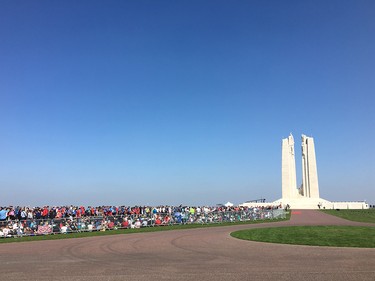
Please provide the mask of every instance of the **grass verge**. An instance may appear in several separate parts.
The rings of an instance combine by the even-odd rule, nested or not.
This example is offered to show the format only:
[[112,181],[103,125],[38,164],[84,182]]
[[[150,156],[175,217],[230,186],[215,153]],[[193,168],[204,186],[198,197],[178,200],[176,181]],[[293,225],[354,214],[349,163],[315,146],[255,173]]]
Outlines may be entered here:
[[371,209],[357,210],[337,209],[339,210],[320,210],[323,212],[327,214],[333,215],[338,217],[352,221],[361,222],[375,223],[375,209]]
[[29,241],[52,240],[60,239],[79,238],[100,236],[111,235],[124,234],[139,233],[152,232],[163,231],[176,230],[189,229],[200,228],[213,227],[228,226],[239,225],[254,224],[272,222],[278,222],[288,220],[290,219],[290,214],[287,214],[286,219],[270,220],[260,220],[240,222],[214,223],[216,224],[189,224],[181,225],[163,226],[149,227],[137,229],[123,229],[102,231],[84,232],[74,233],[49,235],[33,236],[28,236],[13,238],[0,238],[0,243],[25,242]]
[[375,248],[375,227],[340,226],[292,226],[290,227],[266,228],[237,231],[230,234],[231,236],[239,239],[263,242],[302,245],[321,246],[346,247]]

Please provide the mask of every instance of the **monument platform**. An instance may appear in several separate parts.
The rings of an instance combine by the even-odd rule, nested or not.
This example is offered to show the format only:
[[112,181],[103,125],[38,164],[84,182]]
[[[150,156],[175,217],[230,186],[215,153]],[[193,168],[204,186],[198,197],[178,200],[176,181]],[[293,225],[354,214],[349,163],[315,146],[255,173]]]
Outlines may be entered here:
[[279,205],[285,209],[288,205],[290,209],[369,209],[369,205],[364,201],[342,202],[333,202],[320,198],[298,198],[294,199],[281,199],[271,202],[265,202],[261,203],[251,202],[240,204],[240,206],[253,207],[260,207],[277,206]]

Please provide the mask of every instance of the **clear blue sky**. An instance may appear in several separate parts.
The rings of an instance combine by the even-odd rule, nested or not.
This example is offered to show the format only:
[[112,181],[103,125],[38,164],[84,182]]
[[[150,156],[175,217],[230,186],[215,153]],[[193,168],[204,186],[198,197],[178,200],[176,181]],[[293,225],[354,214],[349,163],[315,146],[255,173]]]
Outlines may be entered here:
[[275,200],[281,197],[281,139],[293,133],[296,141],[298,182],[301,182],[300,134],[312,135],[315,140],[321,197],[330,200],[364,200],[375,205],[375,1],[91,1],[27,1],[0,1],[0,205],[109,204],[139,205],[148,204],[173,204],[212,205],[229,201],[236,203],[259,198]]

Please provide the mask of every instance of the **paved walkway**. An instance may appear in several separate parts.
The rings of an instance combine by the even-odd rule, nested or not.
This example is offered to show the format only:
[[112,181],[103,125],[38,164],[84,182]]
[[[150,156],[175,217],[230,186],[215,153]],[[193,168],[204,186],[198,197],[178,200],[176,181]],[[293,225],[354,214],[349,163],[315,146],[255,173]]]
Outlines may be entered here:
[[316,211],[294,211],[290,221],[260,224],[171,231],[71,239],[0,244],[0,280],[80,280],[84,281],[111,280],[209,280],[270,280],[274,281],[291,280],[375,280],[375,249],[321,247],[274,244],[239,240],[230,237],[229,233],[238,229],[295,225],[370,225],[351,222]]

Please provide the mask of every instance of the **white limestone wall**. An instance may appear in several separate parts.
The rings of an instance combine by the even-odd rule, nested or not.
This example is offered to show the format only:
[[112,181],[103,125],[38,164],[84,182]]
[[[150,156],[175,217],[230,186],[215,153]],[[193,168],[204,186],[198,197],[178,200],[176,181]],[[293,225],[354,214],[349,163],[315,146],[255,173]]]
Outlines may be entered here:
[[319,209],[318,204],[320,205],[320,209],[369,209],[369,205],[365,202],[331,202],[321,198],[302,198],[298,199],[294,199],[290,200],[281,199],[273,202],[274,205],[279,205],[280,203],[284,209],[288,204],[291,209]]
[[369,205],[365,202],[331,202],[331,208],[329,209],[369,209]]

